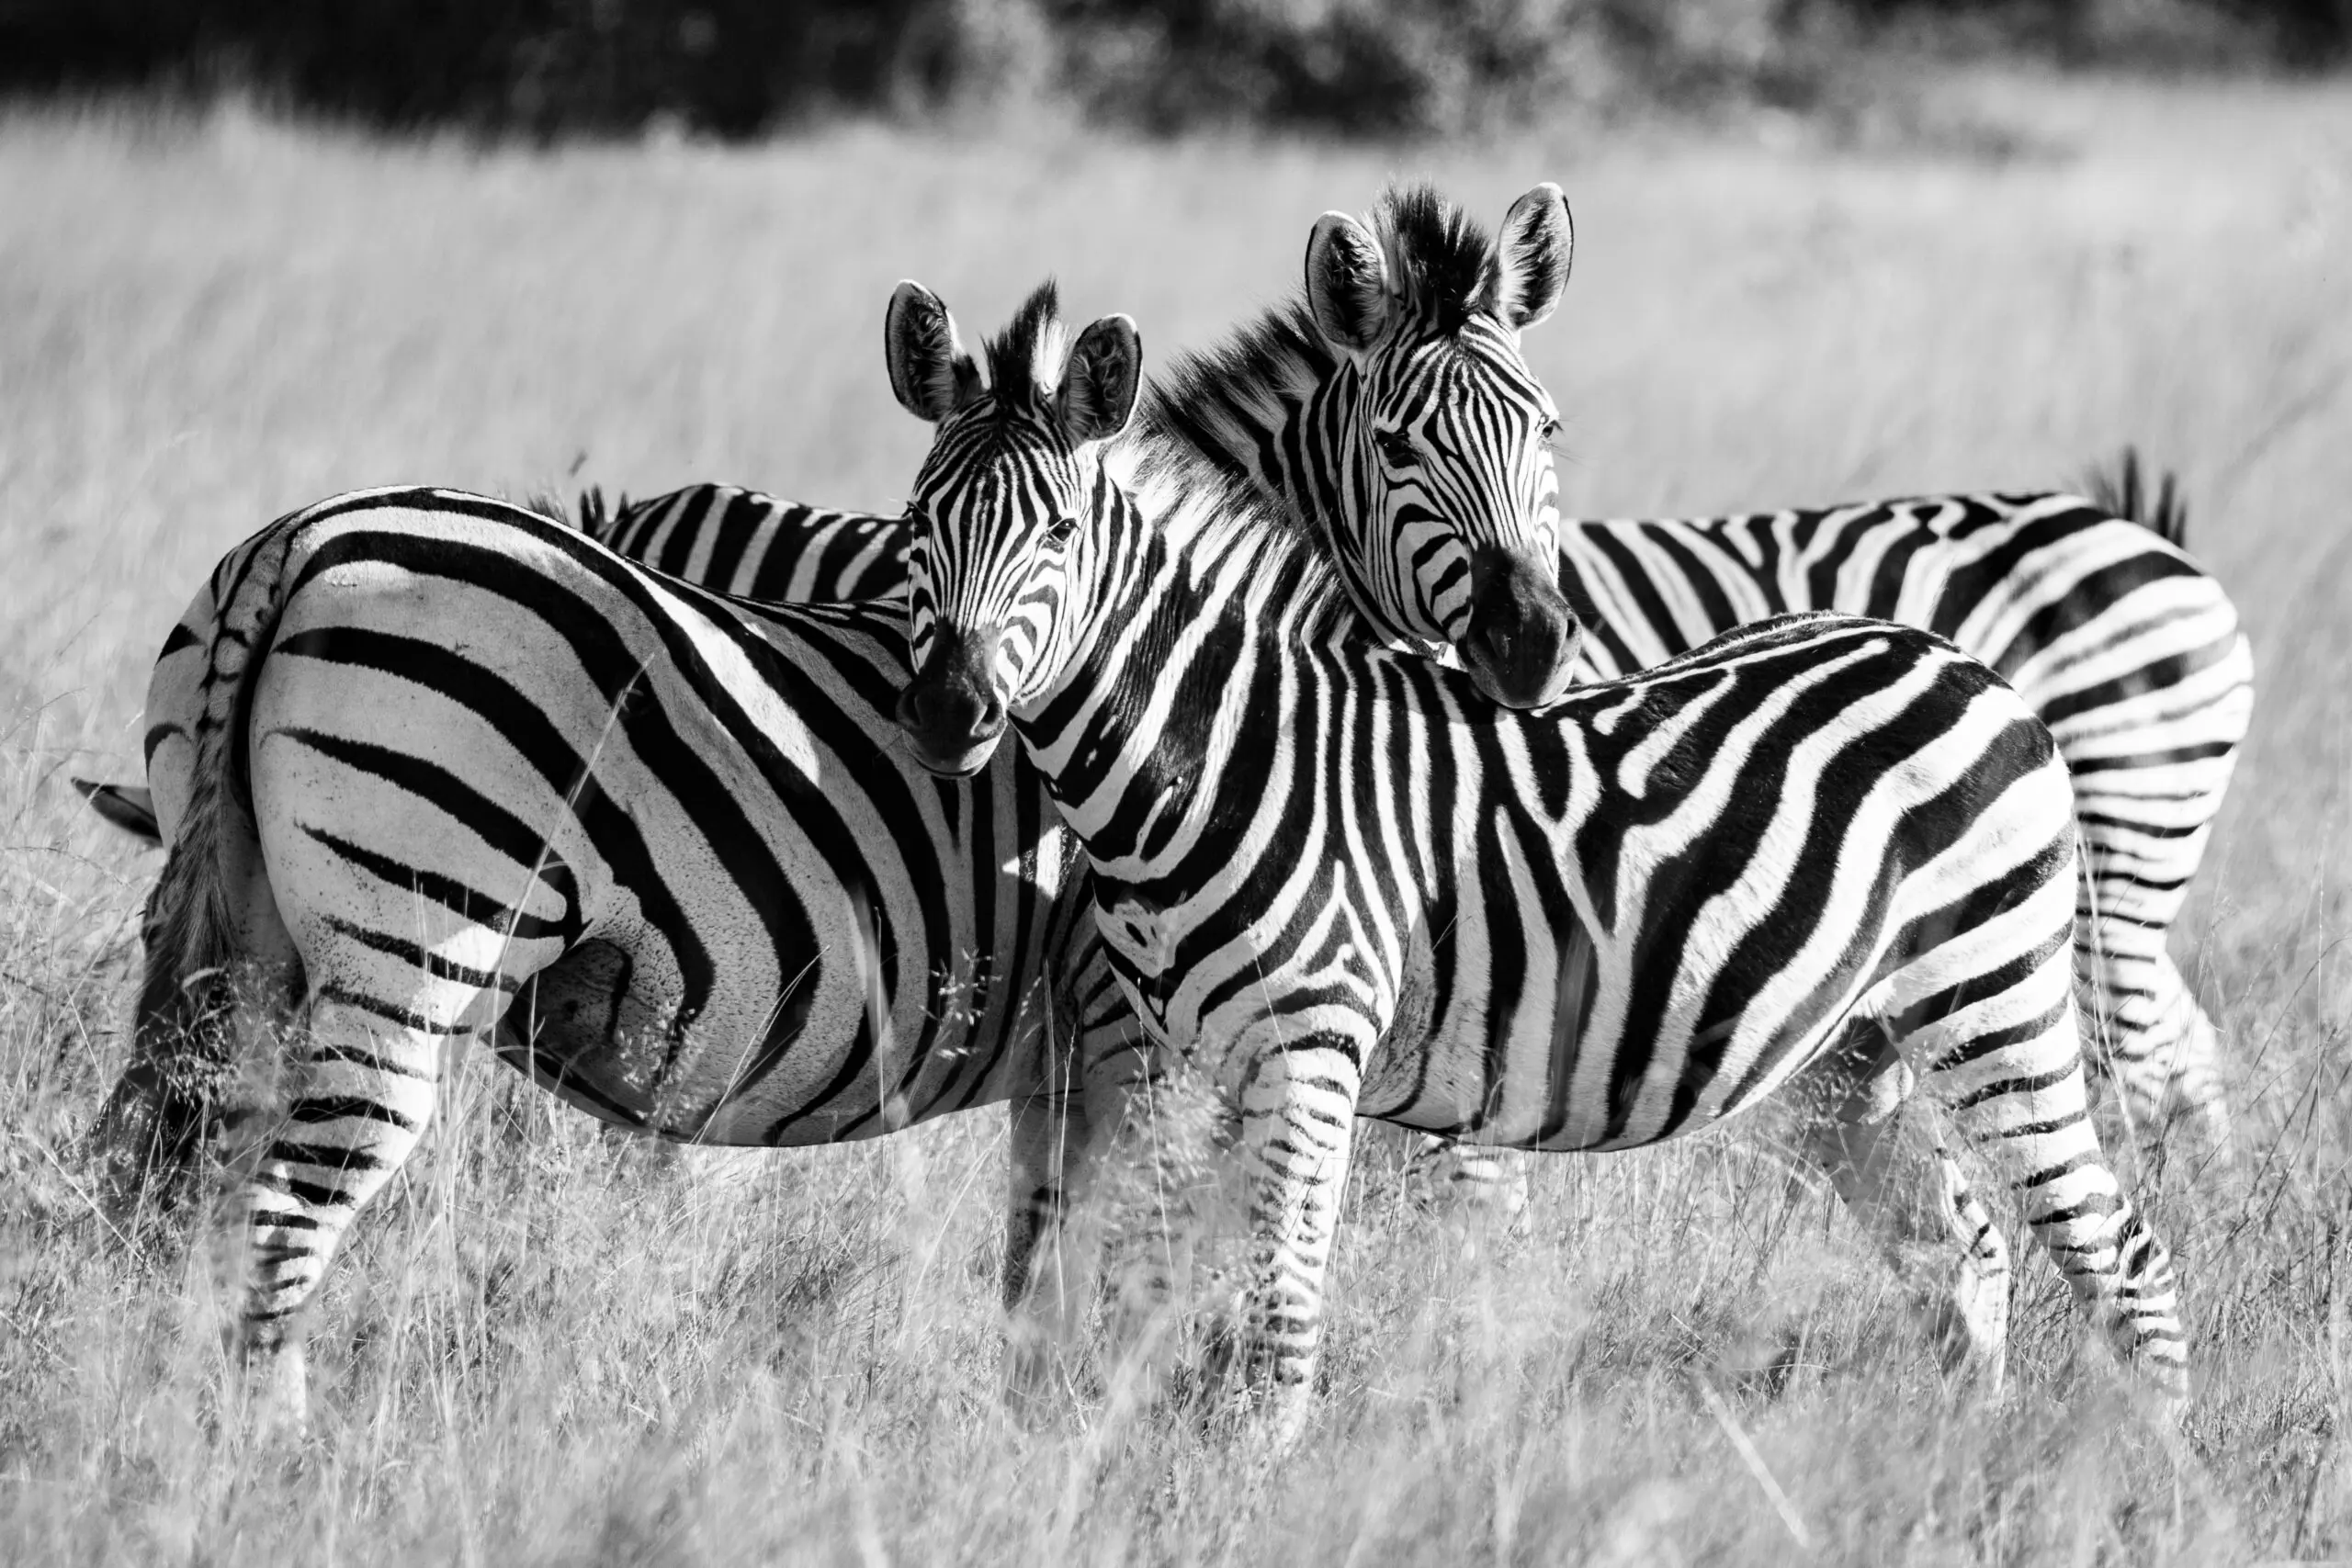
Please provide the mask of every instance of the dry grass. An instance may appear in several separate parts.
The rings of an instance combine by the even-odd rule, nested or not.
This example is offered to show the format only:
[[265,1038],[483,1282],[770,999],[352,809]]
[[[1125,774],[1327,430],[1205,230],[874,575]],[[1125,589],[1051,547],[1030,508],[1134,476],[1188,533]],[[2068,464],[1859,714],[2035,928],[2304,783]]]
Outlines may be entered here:
[[[1603,1563],[2208,1562],[2352,1554],[2346,1382],[2352,898],[2352,106],[2345,96],[2122,90],[1998,81],[1962,87],[2011,160],[1587,139],[1390,154],[1274,145],[944,144],[863,130],[746,152],[652,148],[529,154],[355,144],[220,116],[196,124],[17,118],[0,135],[0,1561],[51,1562],[1476,1561]],[[1534,1237],[1475,1262],[1371,1172],[1338,1263],[1330,1388],[1306,1441],[1279,1465],[1177,1425],[1123,1424],[1078,1401],[1068,1430],[1021,1432],[997,1411],[996,1212],[1003,1129],[985,1115],[864,1148],[775,1156],[734,1188],[648,1168],[469,1059],[425,1156],[362,1226],[316,1314],[318,1435],[297,1461],[212,1436],[219,1311],[204,1269],[125,1257],[90,1216],[70,1148],[116,1055],[134,910],[154,869],[84,815],[62,775],[133,771],[148,656],[216,554],[277,513],[342,488],[419,479],[519,491],[571,472],[641,491],[714,477],[878,506],[910,475],[924,433],[888,401],[874,330],[893,280],[912,271],[982,326],[1051,266],[1078,310],[1133,311],[1156,352],[1198,341],[1289,285],[1313,214],[1363,202],[1389,168],[1431,172],[1492,218],[1538,177],[1566,182],[1583,232],[1569,302],[1531,346],[1570,420],[1566,501],[1579,511],[1692,509],[2066,478],[2130,438],[2184,471],[2194,540],[2247,612],[2262,671],[2256,739],[2177,949],[2225,1028],[2244,1119],[2234,1169],[2163,1173],[2156,1213],[2183,1257],[2201,1359],[2184,1444],[2168,1448],[2120,1403],[2039,1260],[2020,1274],[2012,1398],[1993,1410],[1947,1402],[1892,1291],[1825,1200],[1735,1143],[1542,1166]]]

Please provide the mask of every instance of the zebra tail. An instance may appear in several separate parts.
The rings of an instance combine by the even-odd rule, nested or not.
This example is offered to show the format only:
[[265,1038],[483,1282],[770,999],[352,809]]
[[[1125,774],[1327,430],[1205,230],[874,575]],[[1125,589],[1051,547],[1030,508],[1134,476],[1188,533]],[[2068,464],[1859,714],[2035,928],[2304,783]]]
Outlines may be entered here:
[[2144,484],[2137,446],[2127,445],[2113,469],[2093,468],[2085,485],[2090,501],[2114,516],[2141,524],[2175,547],[2186,549],[2187,503],[2172,470],[2165,470],[2152,496]]
[[142,786],[98,782],[72,777],[70,782],[86,798],[96,815],[150,847],[161,847],[163,840],[151,790]]
[[[198,1170],[197,1153],[216,1122],[232,1058],[233,1021],[253,941],[276,926],[275,908],[249,908],[264,872],[243,758],[252,693],[283,608],[280,592],[291,529],[260,545],[274,558],[251,572],[213,620],[188,804],[146,908],[142,926],[145,967],[136,1008],[130,1060],[89,1131],[89,1150],[97,1162],[102,1208],[118,1224],[134,1218],[143,1200],[160,1213],[173,1210],[187,1196]],[[291,955],[290,939],[274,943]]]

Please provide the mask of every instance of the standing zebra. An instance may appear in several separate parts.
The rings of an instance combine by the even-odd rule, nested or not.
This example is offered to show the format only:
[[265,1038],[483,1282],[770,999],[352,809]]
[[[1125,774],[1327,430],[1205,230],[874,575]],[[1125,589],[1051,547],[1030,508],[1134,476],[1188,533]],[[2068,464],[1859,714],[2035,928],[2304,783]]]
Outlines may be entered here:
[[2127,457],[2122,492],[2104,503],[2064,494],[1961,494],[1675,523],[1583,521],[1564,530],[1563,581],[1586,615],[1585,663],[1596,679],[1625,674],[1686,652],[1740,624],[1791,609],[1828,607],[1927,627],[1990,665],[2016,688],[2051,729],[2071,773],[2084,857],[2075,950],[2081,993],[2134,1124],[2149,1134],[2185,1111],[2217,1143],[2227,1134],[2227,1109],[2213,1028],[2165,950],[2165,940],[2198,866],[2251,717],[2252,658],[2228,594],[2180,549],[2180,514],[2165,506],[2144,525],[2118,513],[2136,511],[2136,461]]
[[[149,906],[133,1058],[93,1133],[119,1207],[151,1170],[182,1160],[213,1111],[232,1039],[258,1023],[284,1024],[293,1071],[288,1106],[242,1182],[234,1213],[246,1229],[238,1346],[266,1419],[300,1416],[302,1346],[288,1330],[354,1217],[412,1152],[432,1111],[446,1043],[476,1033],[563,1099],[605,1121],[685,1142],[784,1146],[867,1137],[943,1113],[1012,1099],[1015,1111],[1006,1296],[1023,1301],[1041,1227],[1063,1211],[1060,1137],[1117,1112],[1134,1027],[1069,876],[1082,869],[1034,769],[1016,759],[965,784],[935,781],[906,759],[889,705],[903,679],[901,615],[883,609],[766,609],[729,602],[626,562],[569,528],[499,502],[443,490],[395,490],[340,496],[276,522],[226,557],[166,642],[150,689],[150,781],[168,861]],[[1041,1371],[1015,1335],[1014,1393]]]
[[[1560,527],[1560,579],[1584,626],[1577,673],[1586,680],[1616,679],[1687,651],[1744,623],[1792,610],[1829,609],[1927,627],[1997,670],[2049,725],[2070,768],[2085,854],[2075,953],[2080,993],[2131,1122],[2150,1137],[2185,1113],[2218,1145],[2229,1124],[2214,1030],[2165,947],[2208,840],[2252,714],[2251,655],[2227,593],[2182,550],[2182,513],[2167,502],[2143,518],[2135,459],[2127,456],[2120,484],[2099,483],[2091,500],[2062,493],[1948,494],[1701,520],[1569,520]],[[803,561],[854,537],[860,592],[902,594],[912,521],[843,517],[719,487],[696,487],[626,510],[601,535],[628,555],[656,549],[694,575],[695,562],[733,563],[729,579],[812,581]],[[1257,453],[1285,449],[1275,428],[1245,439],[1237,411],[1281,409],[1283,398],[1246,383],[1312,384],[1334,364],[1279,312],[1239,334],[1234,346],[1191,358],[1143,399],[1144,429],[1194,446],[1216,468],[1297,508],[1284,470],[1249,467]],[[1357,557],[1344,531],[1329,539],[1342,560]]]
[[1932,1301],[1947,1365],[1999,1373],[2006,1329],[2007,1249],[1951,1156],[1895,1138],[1916,1077],[2019,1187],[2032,1231],[2116,1348],[2172,1394],[2185,1391],[2187,1353],[2168,1257],[2109,1171],[2086,1108],[2069,962],[2075,869],[2072,791],[2048,730],[1990,670],[1915,628],[1819,615],[1760,622],[1637,677],[1577,689],[1540,716],[1495,708],[1452,673],[1366,637],[1331,570],[1250,494],[1177,443],[1120,436],[1137,400],[1141,345],[1125,316],[1064,335],[1048,284],[989,345],[986,383],[937,297],[909,282],[892,298],[885,342],[893,390],[937,432],[912,490],[911,682],[898,710],[925,764],[952,778],[981,768],[1011,725],[1086,848],[1111,960],[1157,1041],[1200,1064],[1238,1111],[1254,1242],[1243,1346],[1279,1432],[1296,1431],[1319,1349],[1323,1285],[1357,1112],[1485,1143],[1557,1150],[1623,1148],[1706,1128],[1790,1085],[1826,1108],[1807,1146],[1894,1258],[1931,1248],[1952,1261]]
[[[1300,506],[1296,525],[1316,530],[1356,567],[1347,580],[1363,612],[1399,643],[1465,668],[1482,691],[1512,706],[1548,701],[1571,679],[1576,621],[1557,585],[1552,403],[1520,352],[1520,335],[1554,310],[1569,278],[1573,225],[1560,187],[1544,183],[1517,199],[1493,239],[1425,185],[1385,191],[1367,221],[1332,211],[1309,234],[1301,295],[1234,339],[1225,400],[1200,399],[1197,418],[1232,441],[1257,428],[1269,445],[1269,481]],[[907,525],[897,520],[811,508],[720,487],[695,487],[605,516],[587,508],[589,531],[628,556],[713,589],[787,603],[888,599],[904,593]],[[1479,1151],[1445,1163],[1471,1191],[1512,1211],[1523,1206],[1523,1180],[1500,1181],[1495,1158]],[[103,816],[151,840],[160,836],[154,808],[133,787],[83,785]]]

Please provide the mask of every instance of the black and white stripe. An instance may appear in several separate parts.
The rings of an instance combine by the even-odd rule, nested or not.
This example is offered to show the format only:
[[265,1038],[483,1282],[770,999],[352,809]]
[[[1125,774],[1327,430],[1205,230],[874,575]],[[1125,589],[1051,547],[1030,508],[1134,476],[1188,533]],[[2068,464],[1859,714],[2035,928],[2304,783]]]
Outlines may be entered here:
[[[1832,609],[1928,627],[2000,671],[2051,728],[2074,780],[2085,865],[2075,954],[2083,1004],[2095,1027],[2096,1061],[2120,1083],[2131,1118],[2148,1134],[2185,1111],[2221,1137],[2228,1112],[2214,1031],[2165,946],[2209,837],[2251,715],[2251,658],[2228,594],[2181,549],[2177,513],[2139,521],[2132,494],[2038,493],[1925,496],[1821,509],[1686,520],[1575,520],[1562,527],[1561,577],[1585,624],[1579,671],[1591,681],[1626,675],[1689,650],[1737,626],[1789,610]],[[856,537],[856,592],[899,598],[915,524],[860,516],[854,533],[830,513],[717,487],[698,487],[625,511],[611,536],[628,545],[652,538],[686,563],[727,559],[829,598],[827,575],[804,562],[831,558],[831,541]],[[1217,394],[1198,376],[1147,408],[1163,434],[1192,441],[1215,425],[1182,412]],[[1469,1174],[1492,1181],[1496,1167],[1473,1155]],[[1252,483],[1282,483],[1279,474],[1250,473]]]
[[1585,662],[1596,679],[1631,672],[1691,649],[1739,624],[1789,609],[1830,608],[1925,626],[1995,668],[2048,725],[2070,770],[2085,859],[2075,954],[2082,998],[2132,1120],[2152,1134],[2179,1112],[2194,1114],[2219,1139],[2228,1122],[2214,1031],[2165,947],[2199,861],[2249,723],[2253,698],[2251,656],[2228,594],[2164,532],[2116,515],[2118,508],[2064,493],[1942,496],[1684,522],[1585,522],[1564,531],[1563,579],[1572,599],[1588,607]]
[[1818,1107],[1805,1143],[1894,1256],[1936,1253],[1949,1269],[1928,1287],[1940,1339],[1958,1364],[1999,1371],[2008,1267],[1999,1235],[1939,1140],[1924,1156],[1894,1132],[1940,1114],[1999,1160],[2040,1241],[2120,1352],[2178,1392],[2187,1360],[2169,1259],[2106,1167],[2086,1105],[2069,964],[2075,870],[2072,790],[2048,729],[1993,671],[1925,632],[1822,615],[1755,624],[1640,676],[1581,688],[1539,716],[1497,709],[1458,676],[1368,638],[1322,562],[1194,456],[1159,437],[1118,440],[1140,346],[1125,317],[1094,322],[1057,365],[1036,300],[990,348],[986,388],[933,296],[902,284],[887,344],[901,401],[939,428],[910,502],[924,526],[910,593],[918,672],[899,709],[926,763],[953,773],[984,759],[1009,722],[1086,848],[1111,957],[1157,1041],[1208,1071],[1238,1111],[1256,1249],[1246,1329],[1251,1361],[1285,1429],[1300,1419],[1319,1346],[1323,1284],[1357,1112],[1488,1144],[1566,1151],[1624,1148],[1711,1127],[1786,1086]]
[[1020,1298],[1039,1226],[1061,1212],[1061,1122],[1116,1100],[1133,1028],[1069,879],[1082,869],[1034,770],[1019,762],[950,784],[908,761],[890,706],[904,678],[902,618],[887,609],[764,609],[729,602],[626,562],[572,530],[492,499],[404,489],[337,497],[274,524],[225,558],[166,644],[150,691],[150,782],[169,858],[148,912],[148,967],[132,1062],[96,1129],[124,1200],[153,1162],[182,1156],[209,1114],[234,1018],[282,1017],[295,1069],[291,1100],[238,1201],[250,1244],[241,1320],[245,1356],[278,1406],[300,1409],[301,1351],[284,1325],[314,1290],[345,1228],[413,1149],[430,1113],[446,1042],[478,1033],[564,1099],[611,1122],[682,1141],[773,1146],[864,1138],[937,1115],[1011,1099],[1016,1109],[1008,1294]]

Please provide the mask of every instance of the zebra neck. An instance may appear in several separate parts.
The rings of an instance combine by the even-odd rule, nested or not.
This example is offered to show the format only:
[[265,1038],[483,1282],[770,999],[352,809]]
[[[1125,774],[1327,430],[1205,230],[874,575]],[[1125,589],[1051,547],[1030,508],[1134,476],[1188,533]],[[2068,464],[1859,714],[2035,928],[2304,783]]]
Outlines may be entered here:
[[1317,558],[1231,485],[1194,470],[1192,477],[1162,470],[1140,479],[1141,499],[1107,479],[1087,531],[1087,563],[1062,611],[1070,631],[1047,688],[1012,713],[1022,740],[1101,870],[1139,852],[1143,840],[1184,831],[1181,819],[1215,811],[1217,793],[1207,787],[1244,729],[1264,740],[1285,720],[1290,698],[1272,694],[1325,644],[1358,637]]
[[1365,570],[1365,560],[1381,546],[1368,539],[1373,502],[1367,488],[1363,438],[1355,417],[1363,403],[1358,369],[1342,364],[1297,408],[1278,446],[1283,462],[1278,490],[1268,494],[1332,570],[1369,636],[1384,647],[1444,660],[1449,651],[1442,644],[1429,643],[1404,631],[1396,607],[1385,602]]

